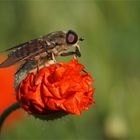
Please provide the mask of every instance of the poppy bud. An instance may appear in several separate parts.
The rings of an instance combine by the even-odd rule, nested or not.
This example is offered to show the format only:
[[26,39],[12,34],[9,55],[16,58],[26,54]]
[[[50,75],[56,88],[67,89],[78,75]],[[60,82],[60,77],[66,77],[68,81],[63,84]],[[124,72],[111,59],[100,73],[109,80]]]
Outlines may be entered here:
[[41,68],[38,73],[36,72],[32,72],[27,75],[20,83],[17,89],[17,99],[21,107],[23,107],[28,113],[33,114],[33,115],[38,117],[42,116],[48,120],[58,118],[65,115],[70,114],[80,115],[83,109],[84,110],[88,110],[90,104],[94,104],[93,98],[94,88],[91,87],[92,82],[93,84],[93,80],[91,77],[88,72],[83,72],[84,68],[83,64],[79,64],[77,60],[73,59],[68,63],[62,63],[52,64],[47,67]]

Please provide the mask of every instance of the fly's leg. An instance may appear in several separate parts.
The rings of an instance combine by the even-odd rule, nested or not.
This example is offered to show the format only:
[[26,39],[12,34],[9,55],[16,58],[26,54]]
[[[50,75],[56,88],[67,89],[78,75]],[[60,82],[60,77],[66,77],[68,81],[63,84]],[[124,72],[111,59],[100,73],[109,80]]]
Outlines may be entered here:
[[51,65],[51,64],[55,64],[56,63],[55,54],[51,52],[52,53],[48,53],[46,57],[43,59],[42,64],[45,66],[43,67],[47,67]]
[[66,56],[75,55],[77,53],[75,52],[67,52],[65,53],[61,53],[60,56]]
[[81,57],[80,48],[77,44],[75,51],[76,56]]
[[36,61],[37,69],[37,75],[39,72],[39,60]]
[[40,57],[34,61],[36,61],[36,67],[37,71],[35,76],[34,79],[34,84],[35,86],[36,82],[40,68],[39,65],[40,67]]
[[78,46],[77,45],[75,51],[65,52],[60,54],[60,56],[67,56],[74,55],[76,58],[77,56],[80,57],[81,55],[81,54]]
[[55,53],[51,53],[52,60],[56,63],[56,60],[54,54]]
[[85,70],[81,70],[85,73],[87,73],[87,71]]
[[76,52],[70,51],[72,52],[61,53],[60,56],[69,56],[74,55],[75,60],[77,57],[77,56]]

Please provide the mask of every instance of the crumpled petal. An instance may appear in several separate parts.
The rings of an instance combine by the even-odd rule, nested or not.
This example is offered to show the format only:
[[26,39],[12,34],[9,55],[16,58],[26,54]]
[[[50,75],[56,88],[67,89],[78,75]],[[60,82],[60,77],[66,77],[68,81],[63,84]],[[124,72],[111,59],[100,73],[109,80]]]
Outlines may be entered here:
[[17,99],[19,103],[24,109],[30,113],[35,114],[47,114],[49,110],[50,111],[63,111],[72,114],[80,115],[83,109],[84,110],[88,110],[90,104],[94,104],[95,103],[93,100],[93,95],[95,88],[92,88],[91,85],[93,82],[93,80],[89,73],[85,73],[81,70],[85,70],[83,65],[78,63],[77,59],[73,59],[67,64],[68,63],[63,63],[53,64],[48,67],[43,68],[37,73],[33,72],[31,73],[20,83],[17,94]]

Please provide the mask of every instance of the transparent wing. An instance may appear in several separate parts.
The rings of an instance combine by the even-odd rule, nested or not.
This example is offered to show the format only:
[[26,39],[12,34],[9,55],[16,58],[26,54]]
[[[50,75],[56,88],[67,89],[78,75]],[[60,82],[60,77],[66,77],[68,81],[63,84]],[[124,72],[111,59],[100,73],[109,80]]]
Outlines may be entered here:
[[20,49],[21,47],[29,45],[31,43],[37,39],[32,39],[34,40],[31,40],[27,42],[25,42],[16,46],[9,48],[5,50],[0,51],[1,53],[4,52],[12,51],[16,49]]
[[[34,40],[33,40],[29,42],[24,43],[14,47],[6,50],[6,51],[10,51],[9,55],[8,54],[8,58],[5,61],[0,64],[0,68],[2,68],[10,66],[20,61],[22,61],[33,57],[40,54],[42,52],[46,50],[44,48],[37,39],[36,39]],[[15,51],[11,51],[12,50],[14,50],[15,48]]]

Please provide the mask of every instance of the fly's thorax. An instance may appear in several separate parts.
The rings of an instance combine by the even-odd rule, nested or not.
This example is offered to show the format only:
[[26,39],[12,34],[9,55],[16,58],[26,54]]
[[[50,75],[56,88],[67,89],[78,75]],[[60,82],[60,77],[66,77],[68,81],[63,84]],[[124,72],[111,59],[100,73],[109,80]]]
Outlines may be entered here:
[[58,32],[54,32],[47,34],[49,35],[47,35],[42,38],[48,42],[52,43],[56,45],[60,45],[65,44],[66,40],[66,36],[65,32],[61,31],[56,31]]
[[65,46],[63,45],[61,45],[57,46],[59,45],[56,46],[52,49],[47,50],[48,55],[50,53],[56,55],[54,56],[58,56],[60,52],[61,52],[65,50]]

